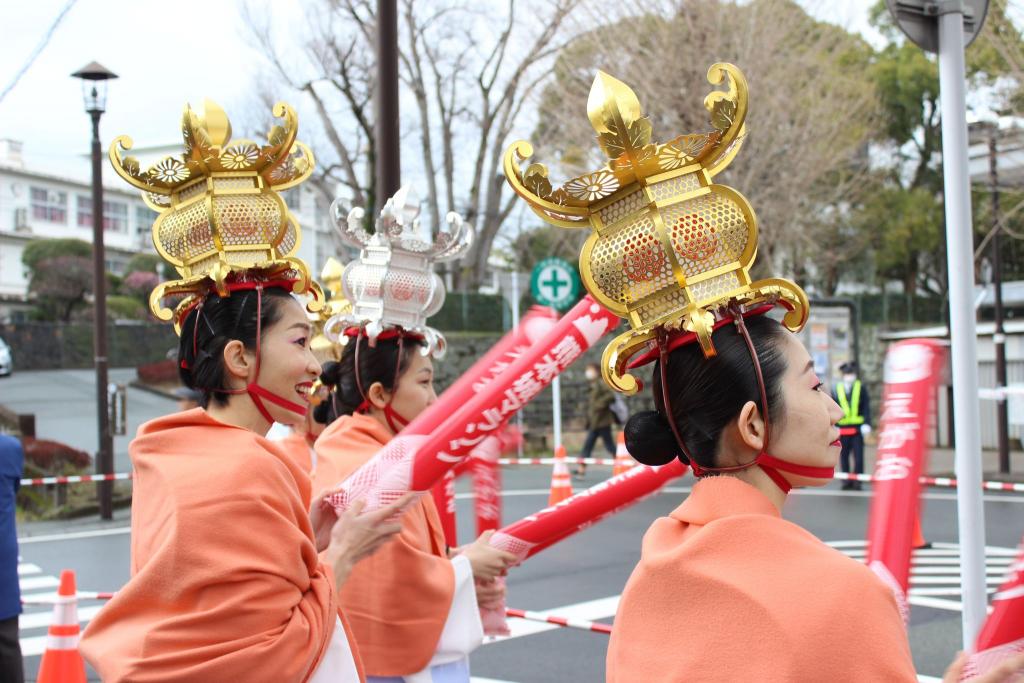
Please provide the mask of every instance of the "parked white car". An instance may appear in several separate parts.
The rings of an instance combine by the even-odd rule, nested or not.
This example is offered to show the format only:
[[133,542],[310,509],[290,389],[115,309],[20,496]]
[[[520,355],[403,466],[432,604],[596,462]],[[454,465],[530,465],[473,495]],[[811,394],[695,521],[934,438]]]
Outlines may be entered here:
[[10,376],[13,371],[13,362],[11,349],[1,337],[0,340],[0,376]]

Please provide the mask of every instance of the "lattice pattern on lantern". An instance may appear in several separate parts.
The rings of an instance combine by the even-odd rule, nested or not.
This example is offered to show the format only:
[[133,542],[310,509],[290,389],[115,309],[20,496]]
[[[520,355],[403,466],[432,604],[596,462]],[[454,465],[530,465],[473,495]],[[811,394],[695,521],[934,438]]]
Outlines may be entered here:
[[788,309],[783,321],[793,331],[806,323],[808,308],[806,294],[792,282],[775,278],[751,283],[749,272],[757,249],[757,225],[753,210],[741,194],[712,180],[736,156],[744,140],[747,105],[747,82],[737,67],[721,62],[710,67],[707,80],[726,89],[713,91],[704,99],[711,131],[681,135],[663,144],[653,142],[650,122],[642,113],[638,98],[627,85],[600,71],[596,76],[588,99],[588,115],[608,161],[603,168],[574,178],[555,189],[549,180],[547,168],[541,164],[519,165],[533,154],[532,145],[523,141],[515,142],[504,155],[504,174],[513,188],[543,220],[564,228],[590,227],[593,232],[581,251],[580,268],[587,290],[608,309],[629,320],[632,329],[619,336],[606,349],[603,361],[604,379],[616,389],[633,394],[639,385],[625,370],[631,356],[653,343],[661,329],[694,331],[706,356],[716,353],[710,337],[715,320],[728,306],[754,306],[767,301],[778,302]]
[[[144,170],[137,158],[121,155],[134,145],[128,135],[115,138],[108,155],[117,174],[142,191],[145,202],[159,214],[152,228],[156,251],[180,273],[181,279],[159,284],[150,295],[150,308],[162,320],[174,320],[176,330],[195,299],[214,289],[226,297],[231,280],[248,279],[285,280],[293,282],[294,293],[313,295],[308,306],[311,311],[318,310],[324,299],[318,285],[311,280],[306,264],[294,256],[300,242],[300,227],[277,192],[297,185],[311,175],[315,161],[308,147],[296,141],[297,117],[293,109],[283,102],[275,105],[272,113],[283,122],[270,128],[265,146],[246,140],[231,140],[231,124],[223,109],[207,99],[201,117],[186,105],[181,126],[184,143],[184,153],[164,158]],[[165,298],[182,298],[174,312],[163,304]]]
[[444,336],[426,324],[427,319],[442,307],[445,297],[444,283],[433,270],[433,263],[458,259],[472,246],[473,231],[456,212],[447,213],[445,224],[433,232],[421,224],[419,203],[410,188],[404,187],[385,203],[372,233],[366,229],[364,209],[353,207],[343,219],[341,203],[336,199],[331,208],[338,231],[344,241],[361,249],[358,259],[345,266],[340,282],[345,296],[352,304],[352,310],[331,316],[324,327],[324,334],[335,343],[345,344],[348,339],[343,332],[350,327],[362,327],[372,346],[383,330],[398,328],[424,337],[427,343],[424,352],[442,358],[447,348]]

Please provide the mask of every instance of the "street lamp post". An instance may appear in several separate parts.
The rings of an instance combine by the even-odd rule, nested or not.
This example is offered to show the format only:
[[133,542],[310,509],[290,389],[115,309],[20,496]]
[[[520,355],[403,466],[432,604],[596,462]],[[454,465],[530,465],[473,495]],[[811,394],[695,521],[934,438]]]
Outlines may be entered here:
[[[108,410],[108,375],[106,293],[102,173],[102,153],[99,135],[99,120],[105,110],[107,81],[117,78],[115,74],[96,62],[91,62],[71,76],[81,79],[85,109],[92,121],[92,209],[94,284],[94,361],[96,373],[96,388],[99,443],[96,462],[96,474],[113,474],[113,439]],[[99,481],[96,485],[101,519],[112,519],[112,481]]]

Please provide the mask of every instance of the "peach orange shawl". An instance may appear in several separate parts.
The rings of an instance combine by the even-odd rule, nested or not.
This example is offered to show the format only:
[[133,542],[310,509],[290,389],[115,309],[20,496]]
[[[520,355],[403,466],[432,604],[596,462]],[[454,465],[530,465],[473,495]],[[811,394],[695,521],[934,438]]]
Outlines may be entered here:
[[[357,564],[339,594],[339,604],[348,620],[367,676],[401,676],[416,673],[427,667],[434,654],[452,603],[455,587],[453,567],[448,557],[439,517],[431,495],[424,495],[401,517],[402,529],[398,536],[373,555]],[[371,416],[357,414],[342,417],[327,427],[316,441],[317,463],[313,484],[316,493],[335,485],[372,457],[391,437],[390,432]]]
[[686,500],[668,517],[656,520],[644,537],[641,560],[628,580],[615,620],[607,657],[608,683],[715,681],[801,682],[806,681],[884,681],[888,683],[916,681],[905,629],[891,591],[866,567],[831,548],[805,530],[785,520],[767,498],[754,487],[733,477],[723,476],[699,480]]
[[199,408],[150,421],[142,426],[130,447],[134,473],[131,546],[131,579],[87,626],[80,651],[105,681],[155,682],[160,681],[306,681],[316,669],[334,628],[337,610],[331,572],[319,563],[309,518],[310,480],[279,446],[250,431],[219,423]]

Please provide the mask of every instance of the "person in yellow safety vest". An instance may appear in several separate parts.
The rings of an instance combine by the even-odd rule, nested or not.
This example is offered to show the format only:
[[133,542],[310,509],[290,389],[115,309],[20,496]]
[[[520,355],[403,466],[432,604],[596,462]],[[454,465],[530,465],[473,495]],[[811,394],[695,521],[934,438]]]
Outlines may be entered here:
[[[862,383],[858,376],[859,369],[855,360],[841,364],[842,381],[833,388],[833,397],[843,411],[844,417],[839,421],[841,449],[840,461],[843,472],[850,473],[851,454],[853,462],[853,473],[864,474],[864,436],[871,433],[870,397],[867,390],[862,387]],[[862,490],[861,481],[844,481],[841,488],[845,490]]]

